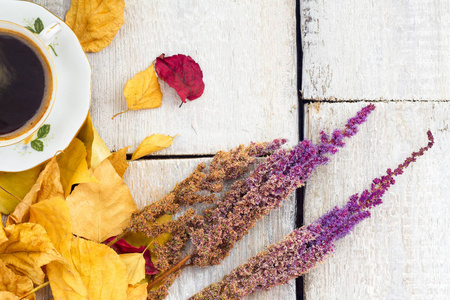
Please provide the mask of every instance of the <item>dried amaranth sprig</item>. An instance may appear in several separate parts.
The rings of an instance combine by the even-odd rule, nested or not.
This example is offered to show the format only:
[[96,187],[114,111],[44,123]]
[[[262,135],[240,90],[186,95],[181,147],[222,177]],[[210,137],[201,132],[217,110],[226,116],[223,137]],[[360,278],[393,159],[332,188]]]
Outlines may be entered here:
[[336,129],[330,137],[321,131],[320,142],[316,145],[307,140],[301,142],[290,151],[280,149],[261,164],[257,168],[245,181],[238,181],[231,188],[222,201],[218,202],[216,207],[205,211],[204,216],[197,217],[193,220],[190,233],[192,242],[195,247],[195,252],[192,258],[192,263],[199,266],[205,266],[218,264],[228,255],[234,244],[242,238],[255,223],[274,209],[278,208],[291,192],[303,185],[310,177],[315,168],[328,162],[329,158],[327,155],[336,153],[339,147],[344,147],[344,138],[354,136],[358,130],[357,126],[365,122],[367,117],[374,109],[374,105],[370,104],[357,113],[355,117],[349,119],[343,130]]
[[203,216],[195,216],[189,224],[189,233],[194,249],[178,263],[159,275],[148,285],[151,288],[163,282],[167,276],[177,271],[188,262],[192,265],[206,266],[220,263],[228,254],[236,242],[240,240],[254,224],[271,210],[279,207],[282,201],[293,191],[310,178],[313,171],[317,166],[324,164],[329,160],[327,155],[335,153],[339,147],[344,146],[344,138],[353,136],[358,130],[357,126],[365,122],[367,117],[374,109],[374,105],[370,104],[362,109],[356,116],[349,119],[343,130],[335,130],[331,137],[322,132],[320,138],[320,142],[316,145],[306,140],[301,142],[293,149],[289,151],[281,149],[274,153],[244,180],[236,181],[221,201],[216,202],[216,207],[205,210]]
[[434,139],[430,131],[428,131],[428,145],[415,152],[394,170],[388,169],[387,174],[379,178],[374,179],[370,189],[364,191],[360,194],[355,194],[351,196],[349,201],[341,208],[336,207],[309,225],[300,228],[295,230],[277,243],[272,245],[252,258],[246,263],[236,268],[220,282],[210,285],[197,294],[190,298],[190,300],[199,300],[214,299],[219,300],[240,299],[258,290],[267,290],[279,284],[286,283],[290,280],[308,272],[318,264],[324,261],[334,250],[334,242],[350,233],[355,226],[363,220],[370,217],[370,209],[382,203],[382,198],[385,193],[395,182],[394,177],[403,173],[403,170],[433,146]]

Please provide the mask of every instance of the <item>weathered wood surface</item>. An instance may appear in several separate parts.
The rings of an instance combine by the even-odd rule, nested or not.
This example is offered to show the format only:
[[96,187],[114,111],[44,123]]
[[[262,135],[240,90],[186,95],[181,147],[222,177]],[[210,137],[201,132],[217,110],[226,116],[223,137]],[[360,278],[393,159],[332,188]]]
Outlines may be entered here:
[[[210,154],[252,141],[264,141],[284,137],[295,142],[298,138],[298,116],[295,0],[267,1],[263,5],[257,1],[188,1],[162,0],[150,1],[126,0],[125,23],[109,46],[98,53],[87,53],[93,71],[92,102],[91,113],[93,121],[102,137],[112,151],[131,145],[131,153],[145,137],[153,133],[179,135],[175,145],[158,153],[159,155],[178,154]],[[162,53],[168,55],[183,54],[192,56],[202,68],[206,87],[202,97],[179,108],[181,101],[174,90],[162,81],[163,102],[161,108],[138,111],[131,111],[111,119],[114,114],[126,110],[126,101],[122,92],[127,80],[148,67]],[[35,0],[63,19],[71,0]]]
[[449,29],[450,9],[450,2],[445,0],[437,1],[430,0],[398,1],[383,0],[379,1],[365,0],[336,1],[332,0],[301,0],[301,28],[303,55],[303,94],[306,99],[326,100],[450,100],[450,33]]
[[[107,145],[114,150],[130,145],[134,146],[131,151],[147,136],[153,133],[179,134],[175,145],[158,154],[210,154],[238,144],[284,137],[295,140],[298,132],[295,128],[298,119],[296,83],[295,0],[267,1],[263,5],[257,1],[173,1],[162,0],[154,1],[126,0],[125,23],[111,45],[98,53],[88,55],[93,71],[92,118]],[[122,92],[127,80],[150,65],[162,53],[172,55],[180,53],[192,56],[202,67],[206,88],[201,98],[178,107],[181,102],[173,89],[162,83],[163,105],[157,109],[129,112],[111,120],[113,115],[126,109],[126,102]]]
[[[295,198],[293,194],[284,203],[280,209],[271,213],[256,225],[236,246],[220,266],[201,268],[194,267],[183,270],[171,288],[167,299],[174,300],[186,299],[210,284],[220,280],[233,269],[246,261],[271,244],[275,243],[294,229],[296,208]],[[125,179],[138,206],[142,207],[161,198],[172,190],[176,183],[187,177],[201,161],[207,163],[211,159],[195,159],[171,160],[152,160],[132,162],[126,174]],[[279,286],[268,292],[262,292],[256,293],[247,299],[270,300],[274,299],[295,300],[295,282],[291,281],[288,285]]]
[[[179,135],[171,147],[157,153],[161,155],[174,155],[210,154],[251,141],[265,141],[281,137],[288,138],[292,144],[298,141],[298,124],[295,21],[295,0],[289,0],[260,2],[251,0],[239,1],[190,1],[160,0],[150,1],[126,0],[125,23],[110,46],[98,53],[87,54],[93,73],[93,82],[91,114],[94,124],[110,149],[115,150],[132,144],[131,152],[147,136],[153,133]],[[172,55],[180,53],[192,56],[202,66],[206,88],[202,97],[179,108],[180,100],[174,91],[162,82],[163,104],[159,109],[129,112],[111,120],[114,114],[126,109],[126,102],[122,92],[127,80],[150,65],[162,53]],[[225,274],[292,230],[295,223],[295,200],[293,195],[282,209],[273,213],[255,227],[235,248],[232,255],[220,266],[203,269],[186,269],[171,289],[169,299],[185,299],[210,283],[221,279]],[[138,204],[142,206],[159,198],[172,189],[175,183],[183,179],[200,160],[195,159],[189,160],[172,159],[168,160],[140,160],[132,163],[125,177]],[[248,299],[295,299],[295,282],[278,287],[267,293],[257,293]],[[71,0],[35,0],[63,19]],[[37,300],[50,299],[47,289],[39,294]]]
[[[307,185],[304,212],[306,223],[311,222],[336,205],[341,206],[355,193],[359,193],[370,186],[372,179],[384,174],[387,168],[393,168],[404,160],[410,153],[427,144],[426,130],[431,129],[435,138],[435,146],[396,179],[396,184],[385,194],[383,204],[373,210],[372,217],[358,225],[352,234],[337,242],[335,254],[305,277],[305,300],[322,299],[447,299],[450,294],[450,262],[448,258],[450,248],[449,227],[450,161],[448,154],[450,146],[450,102],[428,103],[406,102],[402,103],[376,103],[376,109],[357,135],[348,142],[345,148],[336,154],[331,163],[320,168]],[[315,137],[321,129],[331,130],[353,115],[364,103],[351,104],[347,103],[323,104],[318,103],[307,106],[305,130],[307,138]]]

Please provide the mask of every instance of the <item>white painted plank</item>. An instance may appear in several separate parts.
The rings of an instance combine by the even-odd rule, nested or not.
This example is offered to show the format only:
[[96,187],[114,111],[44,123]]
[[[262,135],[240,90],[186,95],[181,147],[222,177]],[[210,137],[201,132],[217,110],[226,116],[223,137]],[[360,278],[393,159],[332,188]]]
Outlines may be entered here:
[[[251,141],[264,141],[282,137],[295,141],[298,135],[297,126],[298,121],[296,83],[295,4],[295,0],[267,1],[263,4],[258,1],[194,1],[159,0],[151,1],[127,0],[124,25],[111,45],[98,53],[88,55],[93,71],[92,118],[106,144],[114,150],[130,145],[136,147],[147,136],[153,133],[178,134],[173,146],[158,154],[209,154]],[[126,82],[136,73],[148,67],[162,52],[171,55],[180,53],[192,56],[202,67],[206,86],[203,96],[178,108],[181,102],[173,89],[163,82],[162,87],[164,98],[161,108],[129,112],[111,120],[112,115],[126,109],[126,103],[122,92]]]
[[[110,149],[116,150],[132,144],[132,152],[144,138],[152,133],[179,134],[173,146],[157,154],[209,154],[251,141],[263,141],[284,137],[295,142],[298,136],[296,35],[295,0],[268,1],[263,4],[257,1],[191,1],[162,0],[150,1],[126,0],[125,23],[110,46],[97,53],[87,54],[92,67],[93,75],[92,105],[91,112],[94,124]],[[126,109],[126,102],[122,92],[127,80],[146,68],[163,52],[167,55],[184,54],[192,56],[202,67],[206,88],[202,97],[179,108],[181,101],[172,88],[162,82],[163,100],[162,107],[155,109],[129,112],[111,120],[113,115]],[[65,0],[35,0],[63,18],[70,2]]]
[[[320,168],[307,185],[304,210],[306,222],[310,222],[336,205],[343,205],[351,195],[370,187],[372,179],[384,174],[387,168],[394,167],[405,159],[410,153],[427,144],[426,132],[429,128],[435,136],[435,146],[395,180],[396,184],[384,195],[384,203],[373,210],[372,217],[358,225],[352,234],[337,242],[335,255],[305,277],[305,299],[385,299],[447,299],[450,294],[450,262],[447,257],[450,249],[450,220],[448,216],[450,209],[449,195],[450,163],[448,152],[450,145],[450,103],[416,103],[379,103],[365,125],[361,129],[333,159],[331,163]],[[321,129],[330,130],[342,124],[345,119],[352,116],[364,103],[321,104],[307,105],[306,114],[306,137],[316,136]]]
[[301,0],[301,22],[303,57],[303,94],[306,99],[355,100],[367,99],[372,100],[382,99],[387,100],[450,100],[450,33],[449,29],[450,11],[450,2],[445,0],[380,1],[364,0],[337,1],[332,0]]
[[[285,202],[280,209],[271,213],[258,223],[236,246],[220,266],[201,268],[193,267],[184,269],[169,291],[169,299],[173,300],[186,299],[198,292],[203,288],[212,283],[220,280],[233,269],[255,255],[266,247],[278,241],[295,228],[295,198],[292,194]],[[209,162],[211,159],[186,159],[182,160],[152,160],[132,162],[126,174],[125,179],[139,208],[140,208],[161,198],[172,190],[175,184],[188,176],[200,162]],[[292,300],[296,299],[295,292],[295,280],[286,285],[281,285],[268,292],[259,292],[247,298],[251,300],[268,300],[277,299]]]

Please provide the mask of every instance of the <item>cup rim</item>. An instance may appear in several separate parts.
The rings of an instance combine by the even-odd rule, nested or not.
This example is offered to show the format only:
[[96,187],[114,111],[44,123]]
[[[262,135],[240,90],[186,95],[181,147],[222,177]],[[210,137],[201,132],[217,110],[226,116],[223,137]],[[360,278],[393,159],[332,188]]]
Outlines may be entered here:
[[[52,82],[52,89],[48,105],[45,111],[35,124],[28,129],[23,127],[29,125],[28,122],[18,129],[13,132],[20,132],[20,130],[24,130],[24,132],[14,135],[10,138],[0,139],[0,147],[7,147],[18,143],[34,135],[45,122],[49,116],[55,103],[57,86],[57,76],[55,64],[52,56],[48,48],[38,36],[23,26],[16,23],[4,20],[0,20],[0,29],[6,29],[9,31],[16,32],[23,36],[24,36],[38,48],[40,53],[43,55],[43,59],[47,62],[51,76]],[[9,26],[1,26],[5,24]]]

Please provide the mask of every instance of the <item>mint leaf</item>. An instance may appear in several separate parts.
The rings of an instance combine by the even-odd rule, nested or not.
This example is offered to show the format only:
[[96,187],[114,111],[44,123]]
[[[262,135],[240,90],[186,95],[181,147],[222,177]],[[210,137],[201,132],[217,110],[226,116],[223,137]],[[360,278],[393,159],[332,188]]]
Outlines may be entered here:
[[31,147],[35,150],[41,152],[44,150],[44,146],[43,142],[37,139],[36,139],[31,142]]
[[48,134],[50,131],[50,126],[49,124],[45,124],[40,128],[39,129],[37,133],[37,138],[40,139],[45,138]]
[[35,21],[34,26],[35,32],[39,34],[40,33],[41,33],[44,28],[44,26],[42,20],[39,18],[38,17]]

